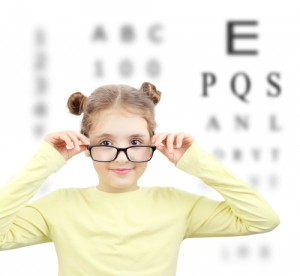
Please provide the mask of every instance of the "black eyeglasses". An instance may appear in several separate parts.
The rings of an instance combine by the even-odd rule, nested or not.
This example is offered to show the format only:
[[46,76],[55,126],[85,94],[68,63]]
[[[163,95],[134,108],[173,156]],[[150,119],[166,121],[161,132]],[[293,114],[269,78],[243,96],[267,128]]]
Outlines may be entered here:
[[90,145],[86,148],[89,150],[91,157],[94,161],[101,162],[111,162],[115,160],[118,156],[120,152],[124,152],[126,156],[129,161],[139,163],[146,162],[150,161],[156,148],[155,146],[144,145],[138,146],[132,146],[125,148],[119,148],[112,146],[106,146],[100,145],[90,146]]

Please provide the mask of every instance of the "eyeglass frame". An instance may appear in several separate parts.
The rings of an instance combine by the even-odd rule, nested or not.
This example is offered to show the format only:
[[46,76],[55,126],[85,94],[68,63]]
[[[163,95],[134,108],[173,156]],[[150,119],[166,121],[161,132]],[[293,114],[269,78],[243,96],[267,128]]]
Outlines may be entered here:
[[[131,146],[125,148],[121,148],[113,146],[95,145],[88,145],[87,148],[93,161],[98,162],[106,162],[106,163],[115,161],[119,155],[120,152],[124,152],[126,157],[128,161],[135,163],[143,163],[148,162],[151,160],[156,149],[156,146],[147,145],[143,145]],[[127,153],[127,150],[131,148],[135,148],[139,147],[152,148],[151,158],[146,161],[131,161]],[[101,161],[94,159],[92,153],[92,149],[98,147],[113,148],[117,150],[115,157],[112,160],[108,161]]]

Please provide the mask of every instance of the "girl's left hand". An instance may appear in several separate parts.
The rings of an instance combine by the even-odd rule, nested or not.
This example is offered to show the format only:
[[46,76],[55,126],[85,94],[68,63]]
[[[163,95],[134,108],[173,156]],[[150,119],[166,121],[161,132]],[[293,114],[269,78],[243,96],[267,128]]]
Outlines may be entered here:
[[194,140],[194,139],[191,135],[184,133],[172,134],[174,133],[157,133],[159,134],[155,134],[152,138],[152,142],[154,146],[155,145],[159,151],[163,153],[172,163],[176,164],[180,159],[189,147],[193,144]]

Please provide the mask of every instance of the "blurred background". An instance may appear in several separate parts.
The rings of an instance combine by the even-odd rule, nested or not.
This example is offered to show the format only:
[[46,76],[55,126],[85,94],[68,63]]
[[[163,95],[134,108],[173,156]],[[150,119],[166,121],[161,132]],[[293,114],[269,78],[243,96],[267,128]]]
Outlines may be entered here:
[[[274,231],[266,234],[245,237],[190,239],[183,242],[178,261],[178,276],[253,275],[257,276],[274,275],[299,275],[300,227],[300,187],[298,173],[300,142],[299,103],[300,20],[296,1],[220,1],[156,1],[146,2],[134,0],[120,1],[116,0],[56,1],[10,1],[0,5],[0,90],[1,96],[0,187],[30,159],[47,133],[62,130],[79,130],[81,117],[70,115],[66,107],[67,99],[73,92],[80,91],[88,96],[97,87],[106,84],[128,84],[137,88],[145,81],[153,82],[163,95],[156,111],[158,131],[191,132],[203,148],[216,156],[229,168],[263,195],[278,213],[282,224]],[[16,250],[0,252],[0,276],[48,276],[57,275],[57,262],[53,244],[45,244]],[[140,184],[144,186],[153,185],[172,186],[218,199],[219,195],[198,180],[175,169],[160,155],[156,154]],[[61,171],[50,177],[37,194],[36,198],[63,187],[85,187],[97,184],[97,179],[90,162],[83,154],[71,160]]]

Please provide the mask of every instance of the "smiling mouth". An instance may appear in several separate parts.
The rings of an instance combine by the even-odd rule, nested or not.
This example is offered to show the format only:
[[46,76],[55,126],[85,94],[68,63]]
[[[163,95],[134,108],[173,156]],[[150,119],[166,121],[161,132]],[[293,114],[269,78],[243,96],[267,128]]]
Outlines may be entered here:
[[131,169],[123,168],[120,168],[116,169],[112,169],[113,172],[119,175],[125,175],[129,173],[129,172],[133,170]]

